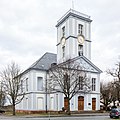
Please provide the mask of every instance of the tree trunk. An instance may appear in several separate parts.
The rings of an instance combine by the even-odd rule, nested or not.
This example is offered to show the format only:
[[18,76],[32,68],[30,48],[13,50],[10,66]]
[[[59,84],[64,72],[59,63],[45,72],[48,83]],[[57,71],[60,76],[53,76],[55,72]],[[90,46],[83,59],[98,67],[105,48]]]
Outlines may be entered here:
[[13,115],[16,115],[15,108],[15,101],[13,99],[13,107],[12,105],[13,109]]
[[15,105],[13,105],[13,115],[17,115],[15,113]]
[[70,100],[68,98],[68,106],[67,115],[71,115],[70,110]]
[[107,105],[105,103],[105,111],[107,111]]

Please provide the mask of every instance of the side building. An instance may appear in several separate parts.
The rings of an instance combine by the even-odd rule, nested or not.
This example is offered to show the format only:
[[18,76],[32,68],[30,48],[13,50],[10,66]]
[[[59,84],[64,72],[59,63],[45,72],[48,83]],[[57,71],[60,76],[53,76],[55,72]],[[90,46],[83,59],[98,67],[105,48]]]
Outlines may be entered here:
[[16,110],[25,111],[44,111],[48,110],[53,111],[58,111],[62,110],[62,107],[65,107],[65,102],[64,95],[61,93],[47,93],[47,82],[49,79],[49,70],[51,66],[51,65],[63,63],[69,59],[79,62],[80,66],[82,66],[86,71],[88,77],[89,77],[91,85],[91,92],[90,92],[86,94],[79,93],[74,96],[71,100],[70,103],[70,107],[71,111],[88,110],[100,110],[100,74],[102,71],[91,62],[91,25],[92,19],[91,21],[90,16],[86,15],[74,10],[70,9],[63,17],[59,19],[56,26],[57,28],[57,54],[50,53],[46,53],[37,61],[23,73],[23,87],[27,94],[23,100],[20,104],[16,106]]

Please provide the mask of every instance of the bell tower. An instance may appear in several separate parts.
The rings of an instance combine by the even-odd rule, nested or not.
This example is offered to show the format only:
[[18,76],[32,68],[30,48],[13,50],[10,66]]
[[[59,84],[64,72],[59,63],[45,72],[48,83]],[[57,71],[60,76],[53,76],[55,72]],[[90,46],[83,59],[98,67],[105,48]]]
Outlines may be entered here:
[[83,55],[84,56],[90,60],[91,58],[91,23],[92,21],[88,15],[81,13],[72,9],[70,9],[64,16],[59,19],[56,26],[57,28],[57,62],[60,63],[65,61],[69,59],[75,58],[75,57]]

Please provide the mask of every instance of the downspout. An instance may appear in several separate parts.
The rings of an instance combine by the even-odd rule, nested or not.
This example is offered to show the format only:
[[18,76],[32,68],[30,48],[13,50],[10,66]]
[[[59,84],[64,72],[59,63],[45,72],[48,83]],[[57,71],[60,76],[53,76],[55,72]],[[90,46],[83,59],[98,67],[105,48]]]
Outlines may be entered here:
[[46,71],[46,77],[45,81],[46,79],[45,84],[45,88],[46,100],[46,114],[48,112],[47,107],[48,107],[47,104],[47,75],[48,71]]

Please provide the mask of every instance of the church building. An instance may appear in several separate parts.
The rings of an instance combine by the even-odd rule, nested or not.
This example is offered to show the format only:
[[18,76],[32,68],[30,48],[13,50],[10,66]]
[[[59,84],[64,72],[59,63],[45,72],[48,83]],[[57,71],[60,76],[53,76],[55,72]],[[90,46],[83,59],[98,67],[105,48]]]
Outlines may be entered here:
[[91,35],[91,23],[92,21],[88,15],[79,12],[72,9],[70,9],[65,15],[60,18],[57,22],[56,29],[57,27],[57,54],[51,53],[46,52],[43,56],[34,63],[26,70],[22,73],[22,77],[24,80],[23,86],[23,90],[25,90],[26,94],[24,98],[21,103],[20,103],[16,106],[16,110],[21,111],[33,111],[31,112],[38,111],[61,111],[64,106],[65,108],[65,104],[64,95],[65,94],[53,92],[55,93],[49,93],[49,94],[46,92],[47,80],[49,80],[49,70],[52,64],[59,64],[64,62],[69,59],[71,59],[78,60],[80,65],[85,68],[86,72],[90,79],[91,86],[91,90],[89,93],[83,94],[77,94],[71,99],[70,104],[70,110],[73,111],[79,111],[100,110],[100,74],[102,71],[96,66],[91,62],[91,42],[92,44]]

